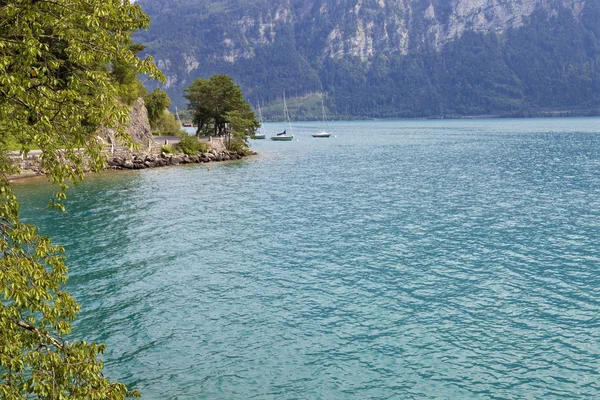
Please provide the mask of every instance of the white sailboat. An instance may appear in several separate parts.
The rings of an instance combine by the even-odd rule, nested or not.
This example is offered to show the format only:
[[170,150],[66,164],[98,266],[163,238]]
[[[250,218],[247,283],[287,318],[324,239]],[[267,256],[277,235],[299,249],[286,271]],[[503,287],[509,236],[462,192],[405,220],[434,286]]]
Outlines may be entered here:
[[283,97],[284,107],[284,111],[285,119],[286,117],[288,123],[288,127],[291,133],[292,134],[287,134],[287,129],[280,133],[275,136],[271,136],[271,139],[277,141],[292,141],[294,137],[290,119],[289,112],[287,106],[285,95],[285,91],[284,90]]
[[326,126],[326,130],[325,130],[315,133],[312,134],[312,137],[321,138],[326,138],[331,136],[331,134],[329,131],[329,127],[325,114],[325,110],[324,106],[323,97],[322,98],[322,118],[323,122]]
[[263,123],[263,119],[261,110],[260,103],[258,105],[258,109],[260,126],[255,133],[252,138],[255,139],[265,139],[266,136],[264,132]]

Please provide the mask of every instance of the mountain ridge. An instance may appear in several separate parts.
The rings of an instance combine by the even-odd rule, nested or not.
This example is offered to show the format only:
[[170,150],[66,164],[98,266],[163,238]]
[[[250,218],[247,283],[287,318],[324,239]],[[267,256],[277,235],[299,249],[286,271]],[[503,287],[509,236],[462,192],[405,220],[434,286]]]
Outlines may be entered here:
[[[136,39],[145,45],[167,77],[165,87],[177,105],[183,106],[183,90],[197,77],[207,77],[215,73],[227,73],[240,83],[246,97],[252,102],[271,102],[280,97],[284,89],[293,96],[324,92],[328,108],[339,115],[376,117],[460,115],[468,113],[511,113],[546,107],[599,107],[598,95],[588,94],[574,101],[558,101],[534,75],[541,72],[535,57],[548,63],[548,73],[559,85],[561,91],[576,91],[578,87],[598,88],[600,17],[599,6],[588,0],[433,0],[426,2],[411,0],[228,0],[218,1],[196,0],[139,0],[139,5],[152,16],[151,30],[137,34]],[[552,61],[555,57],[574,71],[560,71],[561,66]],[[553,37],[556,30],[573,37]],[[468,86],[477,88],[469,99]]]

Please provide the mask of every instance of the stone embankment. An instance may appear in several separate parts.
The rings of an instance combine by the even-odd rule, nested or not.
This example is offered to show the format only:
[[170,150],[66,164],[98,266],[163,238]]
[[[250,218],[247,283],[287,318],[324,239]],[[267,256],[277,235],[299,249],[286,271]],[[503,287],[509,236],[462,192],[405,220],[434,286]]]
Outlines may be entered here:
[[233,152],[225,150],[219,151],[213,149],[208,152],[196,155],[176,154],[169,154],[162,152],[159,154],[154,154],[150,152],[132,153],[111,157],[108,162],[108,169],[122,170],[127,169],[132,169],[136,170],[141,169],[188,164],[192,164],[224,161],[237,160],[241,159],[243,155]]
[[[120,170],[135,169],[135,170],[158,167],[172,166],[186,164],[215,162],[235,160],[241,159],[244,155],[227,150],[221,138],[214,138],[205,142],[209,151],[195,155],[186,155],[182,153],[174,154],[167,154],[162,149],[162,143],[157,143],[152,135],[146,109],[142,98],[138,99],[132,107],[127,131],[134,143],[144,150],[134,150],[125,146],[114,136],[114,131],[107,129],[99,130],[97,139],[105,145],[108,163],[107,169]],[[20,169],[21,174],[7,177],[11,180],[45,175],[45,171],[42,166],[41,153],[38,149],[24,155],[16,151],[8,153],[14,165]]]
[[[221,148],[217,145],[205,152],[197,155],[187,155],[182,153],[168,154],[162,151],[160,145],[154,145],[145,151],[133,151],[127,148],[117,148],[107,149],[108,159],[107,170],[133,170],[189,164],[194,164],[238,160],[244,157],[244,155]],[[40,151],[33,151],[24,156],[17,152],[10,152],[9,155],[13,160],[13,164],[19,168],[21,172],[20,174],[8,177],[11,180],[45,175],[45,171],[42,167],[40,155]]]

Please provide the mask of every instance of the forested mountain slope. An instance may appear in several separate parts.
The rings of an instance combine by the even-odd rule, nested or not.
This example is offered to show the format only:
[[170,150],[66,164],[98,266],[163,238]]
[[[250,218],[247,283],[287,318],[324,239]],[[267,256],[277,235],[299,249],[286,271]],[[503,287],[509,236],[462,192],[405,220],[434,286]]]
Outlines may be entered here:
[[289,96],[301,96],[323,91],[330,113],[345,116],[377,117],[494,114],[527,115],[546,110],[574,110],[578,112],[597,112],[600,107],[600,0],[238,0],[140,0],[139,4],[152,16],[151,30],[137,34],[136,40],[144,44],[167,76],[166,89],[178,106],[184,106],[183,91],[196,77],[207,77],[215,73],[228,73],[238,82],[250,102],[271,102],[280,98],[284,89]]

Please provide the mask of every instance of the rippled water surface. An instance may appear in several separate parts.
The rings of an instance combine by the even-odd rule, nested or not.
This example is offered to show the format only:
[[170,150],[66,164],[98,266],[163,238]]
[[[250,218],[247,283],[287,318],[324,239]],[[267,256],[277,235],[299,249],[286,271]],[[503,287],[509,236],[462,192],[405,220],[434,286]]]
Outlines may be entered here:
[[[498,399],[600,398],[600,118],[580,119],[336,122],[330,127],[335,137],[315,140],[309,136],[319,124],[297,123],[295,142],[254,141],[252,145],[259,155],[239,162],[92,175],[83,186],[70,192],[66,215],[45,209],[53,189],[37,181],[16,184],[26,218],[67,248],[70,271],[69,288],[83,308],[74,336],[107,343],[106,368],[108,375],[138,389],[148,399]],[[267,125],[267,137],[282,126]]]

